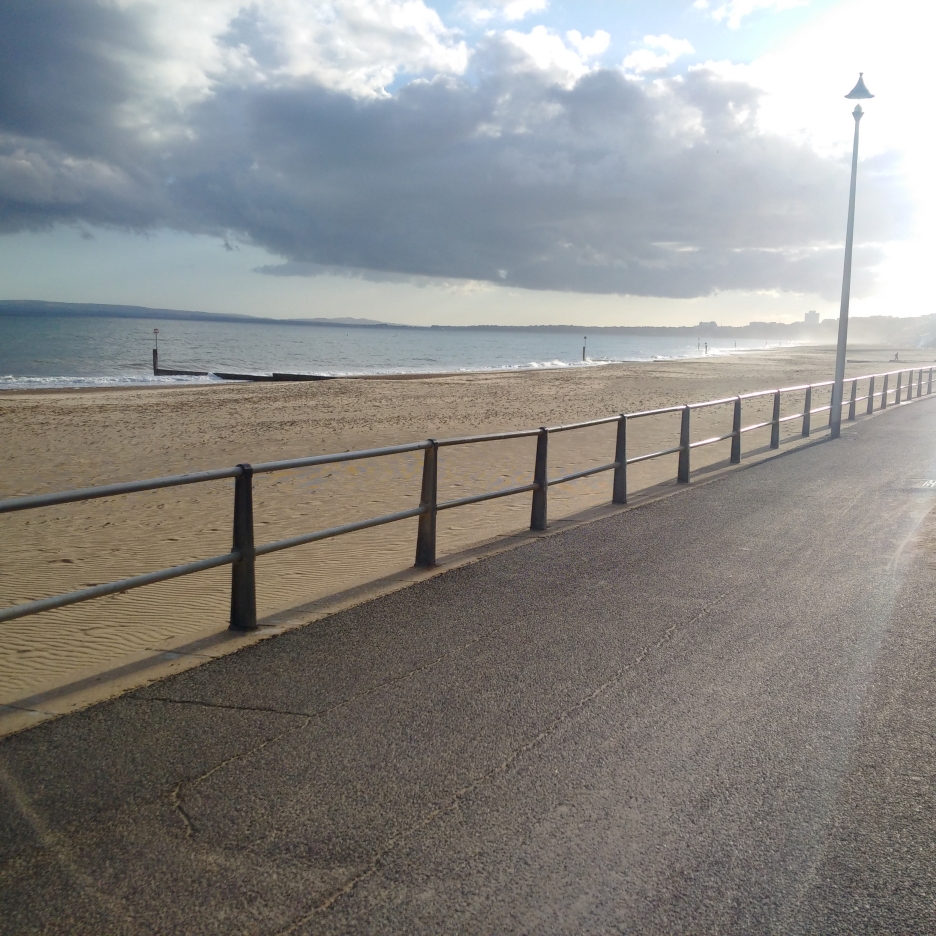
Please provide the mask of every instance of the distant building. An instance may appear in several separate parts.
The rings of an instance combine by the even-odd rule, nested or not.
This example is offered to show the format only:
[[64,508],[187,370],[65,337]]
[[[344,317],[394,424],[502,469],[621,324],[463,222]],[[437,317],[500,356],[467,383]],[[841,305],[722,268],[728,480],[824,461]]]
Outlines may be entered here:
[[804,318],[805,324],[810,325],[818,325],[820,321],[820,317],[818,311],[807,311]]
[[698,328],[717,328],[717,321],[700,321]]

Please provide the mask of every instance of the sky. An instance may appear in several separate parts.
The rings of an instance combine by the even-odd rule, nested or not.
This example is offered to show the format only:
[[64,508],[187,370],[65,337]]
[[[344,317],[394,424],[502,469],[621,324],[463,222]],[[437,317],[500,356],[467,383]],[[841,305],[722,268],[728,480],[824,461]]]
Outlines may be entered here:
[[925,71],[936,12],[916,0],[255,0],[5,0],[0,6],[0,298],[125,304],[282,317],[355,316],[411,324],[671,325],[800,320],[807,309],[838,316],[854,118],[847,94],[862,71],[875,99],[863,102],[851,315],[919,315],[933,311],[926,289],[936,198],[928,154],[929,76]]

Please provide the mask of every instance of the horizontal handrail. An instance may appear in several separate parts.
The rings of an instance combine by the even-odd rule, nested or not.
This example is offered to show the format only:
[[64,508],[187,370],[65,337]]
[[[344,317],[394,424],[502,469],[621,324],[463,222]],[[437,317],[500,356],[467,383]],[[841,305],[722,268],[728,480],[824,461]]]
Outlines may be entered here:
[[593,475],[618,468],[620,463],[614,462],[608,464],[583,470],[548,480],[548,486],[553,486]]
[[621,417],[616,415],[609,417],[604,417],[592,420],[576,423],[545,427],[549,433],[555,433],[584,428],[617,422]]
[[762,422],[739,428],[741,429],[738,431],[742,433],[774,425],[773,424],[773,420],[769,420]]
[[683,447],[680,445],[667,449],[653,452],[627,459],[626,464],[630,465],[664,456],[681,452]]
[[513,495],[530,492],[538,489],[540,484],[533,483],[470,496],[437,504],[437,510],[444,510]]
[[639,418],[676,412],[681,412],[685,409],[685,405],[676,405],[674,406],[666,407],[650,410],[640,411],[633,413],[626,414],[627,419],[631,420]]
[[0,514],[18,511],[106,497],[224,479],[235,478],[242,474],[239,467],[204,471],[137,481],[121,482],[106,485],[49,494],[24,496],[0,501]]
[[423,450],[427,449],[432,443],[427,441],[365,450],[357,450],[341,453],[261,463],[252,466],[254,474],[265,473],[358,460],[366,458],[392,455]]
[[235,551],[230,553],[128,578],[123,580],[91,587],[57,596],[50,597],[11,607],[0,609],[0,623],[96,598],[127,591],[135,588],[234,563],[240,560],[241,554]]
[[456,437],[437,440],[436,444],[440,447],[446,447],[465,444],[506,440],[531,437],[538,435],[540,430],[523,430],[511,432],[491,433],[472,436]]
[[705,446],[727,440],[733,438],[735,434],[733,431],[724,435],[697,441],[690,444],[689,448],[691,449]]
[[708,401],[687,404],[690,409],[698,409],[720,405],[734,403],[737,398],[737,396]]
[[[536,429],[481,434],[276,461],[98,486],[75,490],[11,498],[0,501],[0,514],[231,478],[235,480],[234,545],[229,553],[1,609],[0,623],[226,565],[232,565],[232,629],[251,629],[256,626],[254,563],[259,556],[411,518],[418,518],[417,565],[435,565],[435,527],[437,512],[524,493],[533,493],[532,530],[546,529],[547,492],[550,487],[605,472],[614,471],[613,503],[627,503],[627,466],[675,454],[679,454],[678,482],[689,482],[691,450],[731,440],[731,464],[741,462],[741,434],[771,427],[770,448],[779,448],[781,424],[802,419],[804,438],[810,435],[810,416],[833,410],[833,404],[811,407],[812,390],[835,385],[832,380],[754,392],[718,399],[659,408]],[[254,546],[253,537],[252,475],[303,468],[419,451],[424,452],[423,479],[419,506],[413,508]],[[438,502],[438,449],[456,445],[537,437],[534,482]],[[615,461],[549,479],[547,468],[547,447],[550,434],[609,424],[617,424]],[[904,368],[893,371],[847,379],[853,395],[840,404],[849,407],[849,419],[856,419],[856,404],[867,400],[867,413],[872,413],[877,398],[882,408],[895,403],[911,402],[923,395],[924,368]],[[679,445],[628,458],[626,448],[626,426],[632,420],[678,412],[682,416]],[[732,404],[734,408],[732,431],[694,442],[690,438],[690,416],[694,410]],[[740,425],[743,401],[773,396],[773,418],[746,426]],[[781,395],[806,391],[803,411],[781,416]],[[870,381],[866,395],[856,395],[859,381]],[[926,395],[932,395],[933,369],[928,369]],[[898,378],[892,389],[887,383],[894,374]],[[879,390],[873,382],[884,378]],[[901,387],[904,373],[909,382]]]
[[255,555],[261,556],[285,549],[307,544],[336,536],[422,515],[430,508],[426,506],[421,506],[413,509],[355,522],[336,527],[291,537],[259,546],[255,550]]

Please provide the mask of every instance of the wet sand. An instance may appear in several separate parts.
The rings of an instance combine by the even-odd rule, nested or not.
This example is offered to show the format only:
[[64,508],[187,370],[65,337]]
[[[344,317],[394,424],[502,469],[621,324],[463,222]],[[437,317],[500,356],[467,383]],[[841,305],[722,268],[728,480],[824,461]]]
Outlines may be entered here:
[[[700,360],[613,365],[597,368],[500,374],[467,374],[410,380],[351,380],[109,390],[0,393],[0,430],[4,438],[0,498],[235,465],[484,432],[535,428],[831,378],[834,361],[832,349],[783,349]],[[0,606],[7,606],[225,552],[231,544],[232,481],[223,481],[0,516]],[[0,625],[0,704],[70,680],[71,674],[226,623],[230,569],[223,568]],[[257,544],[415,506],[418,502],[422,452],[255,477],[255,512]],[[415,519],[273,554],[258,560],[258,613],[267,616],[405,568],[414,562]],[[444,448],[440,456],[440,500],[531,481],[535,439]],[[440,557],[529,524],[530,494],[443,512],[437,525]],[[613,461],[614,426],[604,426],[550,437],[551,477]],[[606,473],[550,489],[551,520],[609,500],[611,475]],[[679,414],[634,422],[628,434],[630,455],[676,445]],[[693,440],[729,432],[732,411],[728,405],[693,414]],[[630,468],[631,491],[675,476],[675,455]],[[893,350],[858,349],[849,375],[894,369]],[[693,451],[693,470],[727,460],[728,442]],[[745,424],[769,418],[770,398],[746,403]],[[933,363],[933,351],[901,351],[901,365]],[[744,437],[747,451],[765,445],[766,429]],[[802,408],[802,395],[789,395],[783,414]],[[784,436],[800,434],[798,421],[784,424]],[[815,394],[813,406],[827,402],[827,390]]]

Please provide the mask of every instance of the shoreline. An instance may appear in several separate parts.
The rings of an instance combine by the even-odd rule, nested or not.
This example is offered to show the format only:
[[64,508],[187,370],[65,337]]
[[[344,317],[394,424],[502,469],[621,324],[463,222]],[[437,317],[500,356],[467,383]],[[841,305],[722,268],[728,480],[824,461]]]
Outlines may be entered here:
[[[359,381],[403,381],[436,380],[451,378],[482,378],[525,377],[536,374],[553,373],[578,373],[619,368],[650,367],[696,363],[712,364],[734,357],[790,352],[833,351],[835,344],[799,345],[781,347],[734,349],[714,353],[708,356],[678,357],[664,357],[648,360],[594,362],[586,366],[577,363],[564,366],[525,367],[450,371],[325,375],[318,381],[222,380],[185,383],[157,383],[147,382],[97,386],[10,388],[0,388],[0,398],[26,395],[33,396],[68,394],[94,394],[108,392],[217,389],[274,384]],[[866,354],[900,352],[920,355],[933,354],[933,349],[871,345],[854,345],[851,351]],[[847,364],[903,364],[890,358],[848,359]],[[932,360],[914,357],[911,362],[916,366],[932,363],[936,367],[936,355]]]
[[[578,362],[562,366],[484,368],[475,370],[467,369],[448,371],[322,375],[327,382],[346,381],[400,381],[433,380],[462,377],[492,377],[527,376],[533,374],[583,372],[625,367],[677,365],[692,362],[717,362],[736,356],[792,351],[827,350],[835,345],[817,344],[762,348],[730,349],[709,354],[686,357],[665,357],[627,361],[593,362],[584,366]],[[319,381],[219,380],[185,383],[156,383],[148,382],[95,386],[76,386],[13,388],[0,388],[0,397],[19,395],[47,395],[63,393],[94,393],[115,391],[216,389],[226,387],[265,384],[314,383]],[[873,345],[864,349],[870,352],[877,349]]]

